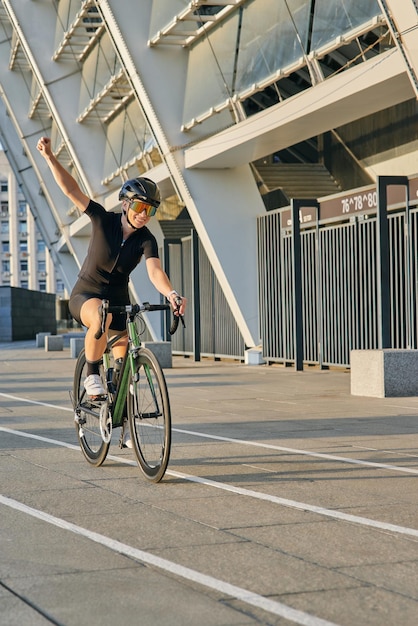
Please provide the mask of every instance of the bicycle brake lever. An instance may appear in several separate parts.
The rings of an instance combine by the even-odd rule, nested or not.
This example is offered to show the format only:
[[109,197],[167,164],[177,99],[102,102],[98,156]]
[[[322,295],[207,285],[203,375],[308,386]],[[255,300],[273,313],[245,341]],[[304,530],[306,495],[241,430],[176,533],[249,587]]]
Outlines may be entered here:
[[175,300],[176,304],[176,310],[178,314],[176,317],[181,319],[182,325],[184,329],[185,327],[184,316],[180,314],[180,309],[182,302],[182,298],[178,297],[177,296]]
[[183,328],[185,328],[184,316],[179,313],[182,300],[181,298],[177,298],[175,299],[176,305],[176,309],[177,315],[174,315],[174,318],[171,326],[169,331],[170,335],[173,335],[176,331],[178,327],[179,323],[180,319],[181,320]]
[[105,332],[106,326],[106,322],[107,314],[109,306],[109,301],[107,300],[103,300],[101,306],[100,304],[99,309],[98,309],[102,319],[101,320],[101,327],[95,334],[95,338],[96,340],[100,339]]

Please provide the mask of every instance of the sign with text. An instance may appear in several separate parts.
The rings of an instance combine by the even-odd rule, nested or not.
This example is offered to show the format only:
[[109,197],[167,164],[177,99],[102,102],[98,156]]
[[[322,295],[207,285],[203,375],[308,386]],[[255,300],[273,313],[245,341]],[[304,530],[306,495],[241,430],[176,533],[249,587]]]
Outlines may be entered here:
[[[343,218],[363,212],[377,212],[378,194],[375,184],[347,194],[340,194],[324,201],[320,202],[320,219]],[[387,194],[388,210],[393,209],[397,207],[406,205],[406,189],[405,185],[399,184],[392,184],[387,186]],[[317,212],[315,207],[304,207],[302,205],[299,213],[300,217],[300,223],[304,224],[317,221]],[[409,201],[415,205],[418,201],[418,178],[409,179]],[[292,222],[290,209],[282,212],[281,218],[282,228],[286,228],[291,227]]]

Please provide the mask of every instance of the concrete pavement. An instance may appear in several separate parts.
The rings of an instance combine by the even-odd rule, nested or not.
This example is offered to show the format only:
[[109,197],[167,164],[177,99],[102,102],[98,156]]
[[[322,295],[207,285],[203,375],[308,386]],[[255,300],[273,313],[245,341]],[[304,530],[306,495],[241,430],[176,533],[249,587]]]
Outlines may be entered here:
[[370,398],[350,396],[350,372],[310,369],[297,373],[281,366],[249,366],[239,363],[173,358],[173,368],[165,371],[171,399],[174,432],[170,465],[164,481],[156,486],[143,478],[130,451],[117,448],[117,430],[108,457],[101,469],[89,466],[78,449],[69,396],[75,362],[68,351],[48,353],[31,342],[0,344],[0,626],[139,624],[143,626],[237,626],[298,624],[354,626],[416,626],[418,615],[418,398]]

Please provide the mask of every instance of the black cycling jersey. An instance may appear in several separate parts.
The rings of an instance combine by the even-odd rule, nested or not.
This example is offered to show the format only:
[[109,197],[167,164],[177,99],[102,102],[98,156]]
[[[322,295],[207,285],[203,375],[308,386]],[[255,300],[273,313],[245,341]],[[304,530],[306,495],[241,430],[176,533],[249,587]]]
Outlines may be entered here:
[[[142,257],[149,258],[158,258],[158,248],[155,236],[145,226],[135,231],[124,241],[121,221],[122,215],[114,212],[107,212],[102,205],[90,200],[85,212],[90,217],[92,224],[92,232],[87,255],[80,271],[78,279],[72,291],[69,303],[70,310],[73,317],[81,323],[80,316],[80,309],[85,300],[93,297],[109,299],[110,305],[129,304],[128,282],[130,274],[139,263]],[[111,327],[116,330],[123,330],[126,318],[122,320],[112,322]]]

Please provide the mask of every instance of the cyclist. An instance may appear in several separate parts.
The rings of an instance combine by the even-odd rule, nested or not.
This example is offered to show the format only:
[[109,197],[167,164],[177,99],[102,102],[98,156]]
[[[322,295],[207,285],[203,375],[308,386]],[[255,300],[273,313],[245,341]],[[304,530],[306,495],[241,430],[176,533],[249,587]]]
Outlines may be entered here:
[[[85,352],[87,364],[87,375],[84,384],[87,395],[96,400],[106,393],[99,374],[99,367],[107,342],[106,332],[99,340],[95,339],[95,334],[100,328],[101,320],[99,309],[102,299],[108,299],[111,306],[129,304],[128,282],[130,274],[144,255],[149,278],[157,290],[166,297],[177,314],[184,315],[187,299],[178,295],[161,266],[156,239],[146,226],[160,204],[160,194],[157,185],[148,178],[140,177],[125,181],[119,193],[119,198],[122,202],[122,213],[109,211],[83,193],[75,179],[59,162],[52,151],[50,138],[41,136],[37,144],[37,149],[45,159],[58,185],[66,196],[83,212],[89,216],[92,224],[92,231],[88,252],[69,300],[69,306],[72,316],[87,329],[85,340]],[[113,350],[115,361],[124,357],[127,345],[125,315],[108,315],[107,330],[110,335],[122,335]],[[178,301],[181,306],[176,310]]]

